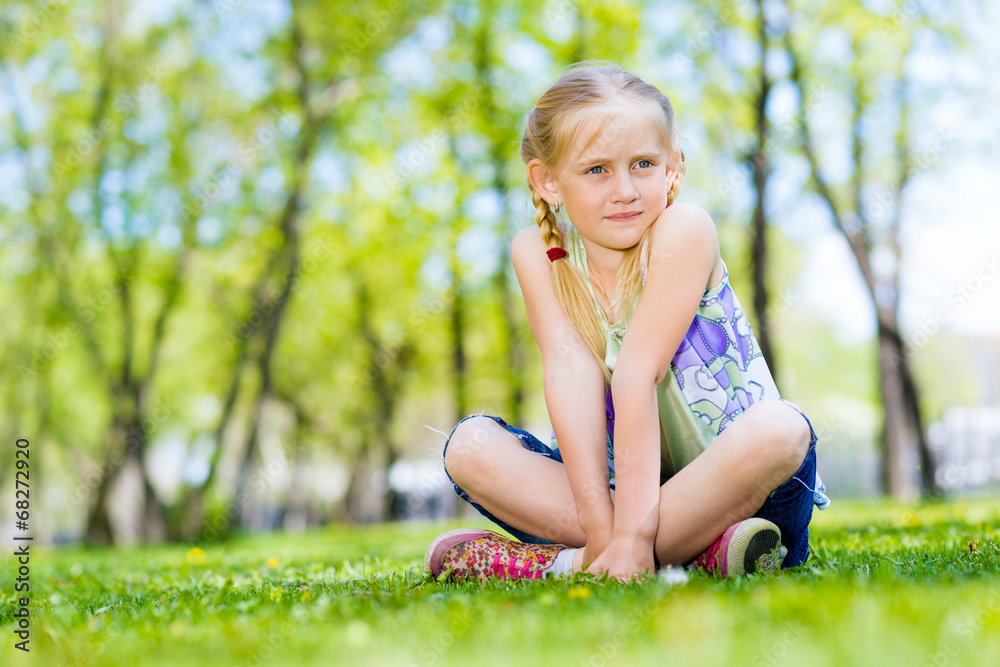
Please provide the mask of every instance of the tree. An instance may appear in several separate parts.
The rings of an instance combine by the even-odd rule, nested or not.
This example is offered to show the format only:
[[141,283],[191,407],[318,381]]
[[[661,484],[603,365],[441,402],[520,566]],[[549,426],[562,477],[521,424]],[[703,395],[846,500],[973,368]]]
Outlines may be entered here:
[[757,0],[757,35],[760,52],[759,71],[759,88],[753,100],[756,135],[756,143],[747,159],[753,171],[756,198],[752,223],[752,239],[751,262],[754,289],[753,306],[757,321],[756,338],[773,376],[778,372],[771,342],[771,319],[768,315],[768,291],[765,278],[768,263],[767,220],[765,207],[767,184],[770,168],[768,157],[768,135],[770,126],[767,114],[767,106],[773,84],[767,70],[767,56],[770,45],[768,21],[763,0]]
[[[913,50],[914,30],[921,24],[917,17],[888,24],[883,19],[849,3],[832,3],[821,20],[807,25],[800,14],[788,13],[783,42],[791,62],[790,79],[799,93],[800,109],[797,116],[800,147],[810,167],[813,187],[829,211],[835,228],[843,235],[857,263],[876,312],[880,389],[885,415],[883,438],[883,482],[885,491],[896,496],[908,494],[910,472],[904,465],[907,450],[917,449],[920,483],[924,495],[940,494],[935,478],[935,466],[927,442],[916,384],[911,369],[909,353],[900,329],[898,311],[900,299],[899,262],[901,254],[899,232],[903,216],[904,192],[918,165],[913,154],[911,116],[914,103],[906,61]],[[812,114],[822,98],[827,103],[829,94],[819,93],[820,87],[836,87],[852,108],[852,115],[840,139],[850,146],[850,177],[845,183],[834,183],[824,170]],[[821,69],[831,67],[806,56],[802,43],[815,40],[819,31],[841,31],[850,42],[853,60],[847,68]],[[896,146],[878,165],[872,139],[865,135],[865,123],[876,122],[880,110],[888,105],[896,110],[896,126],[890,135]],[[893,260],[887,275],[878,273],[872,258],[878,248],[887,249]]]

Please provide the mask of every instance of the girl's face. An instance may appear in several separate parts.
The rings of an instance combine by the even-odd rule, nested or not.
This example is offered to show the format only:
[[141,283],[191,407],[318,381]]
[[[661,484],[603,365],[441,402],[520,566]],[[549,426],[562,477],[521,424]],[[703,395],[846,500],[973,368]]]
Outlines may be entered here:
[[[552,180],[570,220],[585,241],[609,250],[623,251],[637,244],[644,233],[666,207],[668,193],[676,173],[673,163],[673,156],[668,153],[657,128],[649,118],[632,107],[622,107],[621,111],[600,129],[583,124],[564,163]],[[584,145],[594,134],[595,128],[600,133],[588,148]]]

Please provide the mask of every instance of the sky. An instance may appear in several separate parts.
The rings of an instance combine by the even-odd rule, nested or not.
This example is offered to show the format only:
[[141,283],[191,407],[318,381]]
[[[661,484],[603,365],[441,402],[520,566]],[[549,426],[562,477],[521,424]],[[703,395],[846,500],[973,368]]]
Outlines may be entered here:
[[[992,340],[1000,348],[1000,222],[1000,161],[994,157],[1000,135],[1000,118],[994,110],[1000,101],[1000,43],[994,38],[1000,25],[1000,3],[971,1],[950,4],[967,32],[968,49],[959,55],[932,40],[923,40],[917,54],[908,61],[908,72],[916,86],[935,91],[935,102],[914,108],[914,154],[921,157],[925,169],[914,176],[904,192],[904,213],[901,232],[902,248],[900,322],[906,342],[921,344],[939,331]],[[796,240],[806,254],[803,270],[793,291],[805,306],[827,321],[840,341],[848,345],[870,339],[876,331],[872,303],[854,259],[842,235],[828,223],[819,228],[813,226]],[[797,236],[788,219],[777,221],[793,239]],[[886,257],[875,257],[876,267]]]
[[[902,276],[900,315],[905,338],[920,341],[917,332],[936,333],[933,322],[938,322],[940,329],[967,336],[1000,338],[1000,250],[1000,211],[998,207],[997,185],[1000,181],[1000,167],[965,163],[943,167],[941,175],[928,180],[918,199],[932,203],[926,208],[911,208],[904,221]],[[803,270],[796,286],[803,305],[814,311],[829,324],[842,342],[848,344],[870,339],[874,335],[875,325],[871,302],[856,263],[841,234],[830,227],[802,246],[806,255]]]

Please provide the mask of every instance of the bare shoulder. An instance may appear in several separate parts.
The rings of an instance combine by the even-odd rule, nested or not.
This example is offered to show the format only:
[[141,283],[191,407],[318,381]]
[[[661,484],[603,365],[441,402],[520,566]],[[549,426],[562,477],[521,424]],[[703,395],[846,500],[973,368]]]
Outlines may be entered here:
[[511,257],[524,301],[530,327],[542,354],[543,362],[556,360],[558,366],[548,368],[585,368],[587,373],[597,372],[597,378],[602,376],[596,360],[585,345],[565,344],[576,339],[577,334],[565,316],[556,293],[552,266],[545,252],[547,248],[542,238],[540,229],[536,226],[523,228],[516,234],[511,247]]
[[522,229],[514,237],[511,247],[511,258],[514,265],[515,271],[531,271],[533,267],[544,267],[548,262],[545,254],[546,246],[541,237],[541,231],[536,224]]
[[512,251],[516,252],[519,247],[522,251],[533,248],[544,247],[544,243],[541,238],[541,231],[537,225],[533,225],[522,228],[515,236],[512,245]]
[[682,264],[689,270],[694,270],[700,273],[703,267],[708,278],[706,287],[713,285],[720,279],[724,272],[716,226],[709,213],[695,203],[682,202],[669,206],[658,218],[653,229],[650,268],[654,270],[658,264],[663,265],[656,259],[669,260],[668,264],[675,266]]
[[655,223],[654,240],[658,238],[662,240],[684,238],[694,241],[696,240],[707,241],[712,240],[717,247],[718,239],[715,224],[708,212],[696,204],[688,202],[682,202],[670,206],[663,211]]

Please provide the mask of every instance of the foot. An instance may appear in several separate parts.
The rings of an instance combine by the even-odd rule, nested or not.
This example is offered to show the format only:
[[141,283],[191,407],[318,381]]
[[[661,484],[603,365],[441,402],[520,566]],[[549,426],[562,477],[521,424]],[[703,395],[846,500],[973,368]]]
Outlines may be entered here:
[[692,564],[692,568],[722,577],[754,574],[756,572],[774,573],[780,570],[782,561],[788,550],[781,545],[780,529],[772,522],[759,518],[750,518],[733,525],[700,556]]
[[457,529],[441,534],[431,542],[426,551],[424,561],[424,569],[438,578],[449,569],[452,580],[476,580],[485,581],[493,578],[508,579],[540,579],[545,568],[551,566],[559,552],[567,548],[563,545],[541,545],[516,542],[489,530]]

